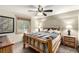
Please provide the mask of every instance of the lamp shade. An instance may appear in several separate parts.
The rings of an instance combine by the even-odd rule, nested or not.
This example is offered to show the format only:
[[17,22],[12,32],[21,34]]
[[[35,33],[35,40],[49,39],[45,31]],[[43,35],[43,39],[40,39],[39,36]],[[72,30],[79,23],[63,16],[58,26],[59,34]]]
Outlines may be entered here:
[[73,27],[71,25],[67,25],[66,27],[67,29],[71,29]]

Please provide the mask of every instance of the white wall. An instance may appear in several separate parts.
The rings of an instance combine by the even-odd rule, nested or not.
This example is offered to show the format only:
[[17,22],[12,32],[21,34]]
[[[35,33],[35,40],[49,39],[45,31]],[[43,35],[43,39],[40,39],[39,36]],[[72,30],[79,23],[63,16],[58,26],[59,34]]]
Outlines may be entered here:
[[31,19],[31,32],[37,32],[38,30],[38,19],[33,17]]
[[43,24],[43,23],[46,19],[46,17],[32,17],[31,20],[31,32],[38,32],[38,28],[42,28]]
[[[14,31],[15,29],[14,33],[7,34],[3,34],[3,35],[7,35],[7,36],[12,43],[16,43],[17,42],[22,41],[23,34],[16,34],[16,21],[15,14],[9,11],[4,10],[0,9],[0,15],[2,16],[6,16],[15,18],[15,20],[14,18],[15,22],[14,26],[15,25]],[[0,36],[2,36],[1,33]]]

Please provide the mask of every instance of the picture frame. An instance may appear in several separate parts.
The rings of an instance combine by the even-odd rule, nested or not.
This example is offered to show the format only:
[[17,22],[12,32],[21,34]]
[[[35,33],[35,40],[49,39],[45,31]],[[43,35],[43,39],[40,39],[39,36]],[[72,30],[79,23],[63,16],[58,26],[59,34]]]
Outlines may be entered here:
[[12,17],[4,16],[0,16],[0,34],[11,33],[15,32],[14,31],[14,18]]

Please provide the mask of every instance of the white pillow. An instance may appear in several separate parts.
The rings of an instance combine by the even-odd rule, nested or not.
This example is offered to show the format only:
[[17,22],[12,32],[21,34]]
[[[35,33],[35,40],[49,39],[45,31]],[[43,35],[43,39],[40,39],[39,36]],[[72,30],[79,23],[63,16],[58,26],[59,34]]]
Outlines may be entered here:
[[48,29],[44,29],[43,31],[48,31]]
[[54,32],[59,33],[61,32],[57,30],[53,30],[55,31]]
[[51,28],[48,32],[50,33],[54,32]]
[[42,27],[41,29],[40,27],[40,31],[43,31]]

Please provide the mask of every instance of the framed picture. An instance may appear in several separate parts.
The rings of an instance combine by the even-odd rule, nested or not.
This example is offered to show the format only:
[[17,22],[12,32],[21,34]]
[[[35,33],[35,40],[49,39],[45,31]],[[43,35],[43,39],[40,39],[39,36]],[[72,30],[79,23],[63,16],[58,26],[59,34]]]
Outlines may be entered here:
[[9,33],[13,33],[14,31],[14,18],[5,16],[0,16],[0,34]]

